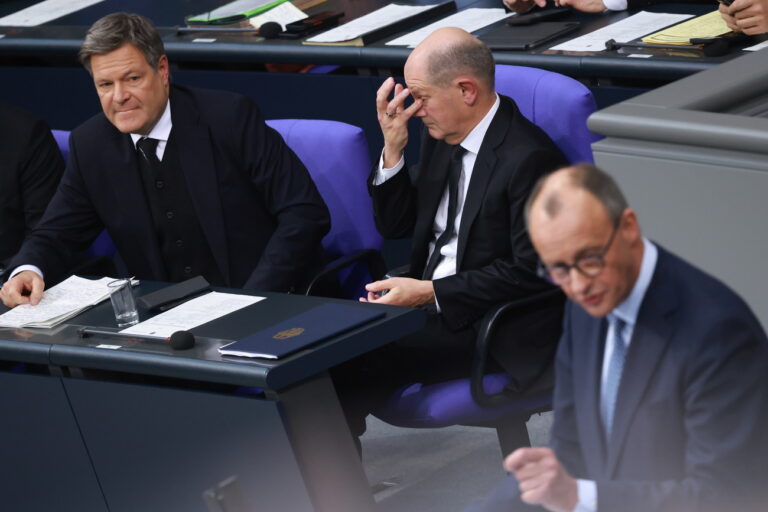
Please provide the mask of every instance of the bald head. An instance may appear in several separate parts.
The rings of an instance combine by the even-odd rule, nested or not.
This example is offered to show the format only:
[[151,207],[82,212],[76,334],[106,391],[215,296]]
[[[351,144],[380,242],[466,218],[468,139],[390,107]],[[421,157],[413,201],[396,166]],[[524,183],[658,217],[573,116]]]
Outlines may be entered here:
[[539,180],[528,199],[525,209],[526,219],[530,219],[531,213],[534,208],[541,208],[541,213],[550,218],[554,218],[558,216],[564,207],[564,201],[567,196],[580,196],[580,193],[586,193],[592,196],[605,210],[612,223],[617,223],[628,205],[624,196],[615,181],[607,174],[593,165],[584,163],[579,165],[562,168]]
[[409,69],[424,70],[431,83],[439,87],[445,87],[453,80],[459,76],[464,75],[473,77],[481,84],[485,94],[492,94],[494,90],[495,64],[491,53],[485,44],[464,30],[452,27],[446,27],[435,31],[425,39],[413,50],[406,63],[406,75]]

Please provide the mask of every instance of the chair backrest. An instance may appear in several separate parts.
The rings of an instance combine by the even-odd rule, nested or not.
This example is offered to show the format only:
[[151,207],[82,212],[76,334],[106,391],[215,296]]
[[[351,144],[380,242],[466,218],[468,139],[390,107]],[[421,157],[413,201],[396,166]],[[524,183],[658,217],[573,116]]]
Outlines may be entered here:
[[68,131],[52,129],[52,133],[60,151],[65,162],[68,160],[69,150],[68,139],[69,141],[70,132]]
[[587,129],[587,117],[596,110],[594,98],[588,88],[574,79],[552,72],[539,69],[519,66],[496,65],[496,91],[513,99],[524,116],[545,131],[566,156],[571,163],[586,162],[594,162],[590,144],[601,138]]
[[[368,193],[366,183],[371,169],[367,143],[363,130],[358,127],[336,121],[289,119],[267,120],[268,125],[275,129],[306,166],[329,209],[331,217],[331,230],[323,240],[323,246],[328,256],[332,259],[363,249],[381,249],[383,240],[375,226],[371,199]],[[357,269],[340,274],[342,290],[345,297],[353,298],[360,295],[365,276]]]

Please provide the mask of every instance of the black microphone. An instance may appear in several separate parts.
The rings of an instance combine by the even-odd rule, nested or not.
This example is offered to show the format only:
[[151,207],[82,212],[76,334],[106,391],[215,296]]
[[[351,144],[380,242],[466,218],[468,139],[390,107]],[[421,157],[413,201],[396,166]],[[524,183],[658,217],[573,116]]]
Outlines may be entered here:
[[668,45],[651,43],[637,42],[627,42],[629,43],[618,42],[613,39],[609,39],[605,44],[608,51],[617,50],[621,48],[638,48],[664,50],[692,50],[701,51],[704,56],[713,57],[725,55],[729,51],[730,47],[729,43],[723,39],[720,38],[711,40],[705,43],[702,41],[701,46],[693,45]]
[[152,336],[136,334],[131,334],[93,328],[85,327],[78,330],[81,337],[98,336],[128,339],[133,339],[164,343],[170,344],[171,348],[175,350],[184,350],[194,347],[195,343],[195,338],[193,334],[188,331],[176,331],[169,338],[162,339]]
[[272,39],[277,38],[279,34],[283,31],[282,26],[278,23],[273,21],[269,21],[261,25],[258,30],[258,34],[266,39]]

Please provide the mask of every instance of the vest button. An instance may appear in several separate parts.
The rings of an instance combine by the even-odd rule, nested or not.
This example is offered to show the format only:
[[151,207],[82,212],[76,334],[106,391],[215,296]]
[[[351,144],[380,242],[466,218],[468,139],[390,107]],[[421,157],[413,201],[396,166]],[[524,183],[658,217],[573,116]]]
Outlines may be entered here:
[[167,219],[169,219],[169,220],[174,218],[174,212],[172,211],[167,211],[166,214]]
[[164,182],[161,180],[157,180],[155,183],[157,189],[162,189],[164,186]]
[[184,266],[184,273],[186,274],[190,274],[192,272],[192,268],[190,266],[186,266],[185,268]]
[[183,241],[179,239],[180,240],[176,240],[175,243],[176,247],[177,247],[181,248],[183,245]]

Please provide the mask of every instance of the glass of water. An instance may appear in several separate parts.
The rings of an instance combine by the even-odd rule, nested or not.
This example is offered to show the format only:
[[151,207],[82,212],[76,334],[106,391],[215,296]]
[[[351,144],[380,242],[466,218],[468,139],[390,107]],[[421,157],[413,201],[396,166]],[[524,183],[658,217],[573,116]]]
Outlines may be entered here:
[[115,315],[118,327],[123,328],[137,324],[139,320],[137,309],[134,299],[130,279],[117,279],[107,284],[110,291],[110,298]]

